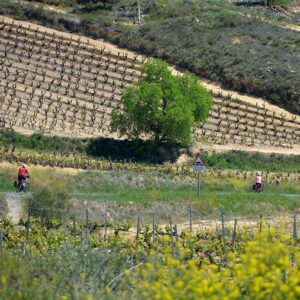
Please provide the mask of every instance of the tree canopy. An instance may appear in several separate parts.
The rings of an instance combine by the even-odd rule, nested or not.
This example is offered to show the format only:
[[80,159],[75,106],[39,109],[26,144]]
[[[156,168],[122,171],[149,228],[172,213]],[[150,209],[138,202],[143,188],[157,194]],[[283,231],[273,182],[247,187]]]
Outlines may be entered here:
[[130,138],[139,138],[143,136],[149,137],[158,142],[165,142],[173,144],[179,144],[185,146],[191,143],[191,127],[204,121],[208,117],[212,102],[212,96],[200,83],[198,78],[194,75],[187,73],[183,75],[173,75],[169,69],[167,63],[161,60],[151,59],[144,63],[141,69],[142,74],[139,80],[129,87],[122,96],[123,106],[123,111],[113,109],[111,127],[111,131],[117,131],[121,136],[126,135]]

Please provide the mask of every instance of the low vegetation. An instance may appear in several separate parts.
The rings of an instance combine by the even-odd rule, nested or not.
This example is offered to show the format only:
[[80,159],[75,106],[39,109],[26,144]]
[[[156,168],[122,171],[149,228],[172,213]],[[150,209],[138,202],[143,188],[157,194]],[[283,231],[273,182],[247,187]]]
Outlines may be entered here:
[[[48,186],[42,183],[42,186],[35,188],[30,195],[26,197],[26,210],[28,214],[32,216],[41,219],[42,224],[48,224],[52,219],[63,220],[69,215],[71,206],[70,197],[65,189],[67,187],[62,188],[63,183],[57,184],[58,182],[57,180],[55,186]],[[45,178],[45,182],[49,178]]]
[[[184,222],[188,213],[188,209],[192,204],[195,221],[199,218],[217,216],[223,211],[229,216],[259,216],[260,212],[267,216],[292,212],[300,206],[300,189],[298,185],[299,179],[289,180],[287,173],[263,173],[264,186],[262,195],[252,192],[252,185],[255,179],[255,172],[227,171],[219,171],[209,170],[202,173],[200,199],[197,195],[197,185],[196,174],[192,172],[182,174],[159,172],[154,170],[142,171],[109,171],[103,172],[99,171],[67,170],[29,166],[31,187],[27,200],[27,212],[42,219],[45,224],[57,213],[56,218],[63,220],[79,208],[78,215],[82,217],[85,213],[81,201],[86,201],[88,206],[95,207],[92,211],[93,218],[101,218],[101,211],[106,201],[109,201],[109,206],[112,210],[112,218],[117,221],[130,220],[131,224],[136,222],[137,213],[140,212],[147,220],[153,211],[157,211],[157,218],[166,222],[170,209],[174,212],[178,219]],[[14,192],[13,182],[16,177],[18,165],[1,166],[0,179],[2,183],[0,192]]]
[[[76,167],[76,160],[78,160],[78,166],[84,167],[79,160],[84,159],[86,167],[93,166],[98,160],[99,166],[103,164],[103,169],[109,169],[109,165],[116,164],[122,169],[122,163],[132,162],[132,168],[135,163],[160,163],[175,162],[178,158],[180,154],[180,148],[148,142],[140,140],[126,141],[116,141],[112,139],[100,138],[75,138],[52,136],[48,136],[38,133],[31,135],[22,135],[12,130],[0,129],[0,147],[2,155],[2,160],[25,162],[29,162],[35,164],[71,167]],[[207,167],[221,170],[226,169],[254,171],[257,170],[269,172],[299,172],[300,155],[264,154],[264,153],[236,151],[229,151],[224,153],[201,153]],[[192,158],[189,164],[194,163]],[[152,169],[150,164],[148,167]]]
[[0,195],[0,218],[4,218],[7,214],[8,210],[7,202],[4,195]]
[[97,232],[92,227],[75,224],[65,227],[54,222],[52,226],[45,228],[36,220],[31,220],[29,234],[26,228],[27,224],[18,228],[6,220],[0,223],[0,229],[4,236],[3,248],[0,252],[0,294],[6,299],[85,299],[148,299],[153,296],[159,299],[194,299],[200,297],[204,299],[224,298],[230,296],[230,299],[265,299],[269,297],[275,297],[279,299],[295,299],[300,296],[299,249],[297,245],[299,240],[288,227],[278,227],[262,220],[255,224],[251,228],[242,226],[214,229],[204,228],[195,234],[177,232],[173,224],[164,227],[156,227],[155,231],[145,228],[140,234],[129,239],[120,237],[116,233],[105,235],[103,231]]

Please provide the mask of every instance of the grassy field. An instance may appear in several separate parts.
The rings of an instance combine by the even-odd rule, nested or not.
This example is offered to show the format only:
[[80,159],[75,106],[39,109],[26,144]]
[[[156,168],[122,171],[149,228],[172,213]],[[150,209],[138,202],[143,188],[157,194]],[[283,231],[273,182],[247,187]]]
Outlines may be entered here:
[[[183,176],[179,175],[175,176],[156,172],[149,173],[133,172],[101,172],[66,170],[36,167],[30,167],[32,189],[33,194],[45,186],[52,191],[63,191],[68,194],[70,199],[77,200],[98,202],[100,206],[107,200],[119,211],[128,210],[131,206],[135,208],[150,214],[152,209],[158,209],[163,216],[167,215],[171,208],[177,211],[178,218],[181,211],[188,211],[189,205],[193,205],[196,214],[200,216],[217,215],[222,211],[231,216],[250,216],[254,214],[259,217],[260,212],[269,215],[284,212],[290,212],[300,207],[300,188],[297,183],[265,184],[263,193],[257,194],[251,191],[252,180],[243,180],[230,177],[221,179],[217,177],[211,176],[201,179],[201,190],[200,195],[198,199],[196,177]],[[8,165],[0,167],[0,192],[14,192],[12,184],[17,169],[17,165]]]

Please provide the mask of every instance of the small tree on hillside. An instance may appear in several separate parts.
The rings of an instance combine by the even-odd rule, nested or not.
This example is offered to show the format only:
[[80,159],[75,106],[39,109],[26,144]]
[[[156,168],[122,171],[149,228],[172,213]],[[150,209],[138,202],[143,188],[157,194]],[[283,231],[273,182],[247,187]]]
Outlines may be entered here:
[[191,127],[202,122],[208,117],[212,102],[212,96],[199,82],[198,78],[190,73],[186,73],[182,76],[178,75],[172,75],[167,65],[164,61],[151,59],[144,64],[141,69],[142,75],[140,79],[126,90],[122,98],[124,107],[123,111],[113,110],[111,126],[111,130],[119,132],[121,136],[126,135],[130,138],[138,138],[142,135],[149,136],[157,142],[164,142],[186,146],[191,143]]

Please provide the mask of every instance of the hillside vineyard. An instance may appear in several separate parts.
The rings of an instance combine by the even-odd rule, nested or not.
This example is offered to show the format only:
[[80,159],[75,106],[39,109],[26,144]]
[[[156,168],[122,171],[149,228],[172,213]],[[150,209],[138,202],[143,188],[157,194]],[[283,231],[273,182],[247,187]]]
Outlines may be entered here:
[[[39,131],[49,134],[80,136],[111,136],[109,129],[111,112],[113,108],[122,109],[121,99],[124,89],[140,77],[140,68],[143,58],[127,51],[123,50],[84,38],[47,29],[41,26],[20,23],[8,18],[0,18],[0,116],[1,126],[18,130]],[[199,140],[204,138],[216,144],[267,145],[292,148],[300,143],[300,122],[298,117],[289,114],[279,113],[257,104],[248,103],[240,99],[214,92],[214,104],[208,120],[198,128],[194,128],[194,139]]]

